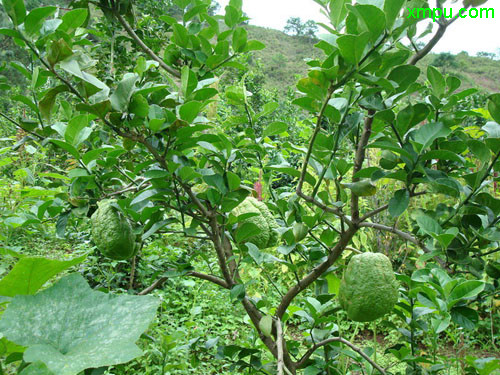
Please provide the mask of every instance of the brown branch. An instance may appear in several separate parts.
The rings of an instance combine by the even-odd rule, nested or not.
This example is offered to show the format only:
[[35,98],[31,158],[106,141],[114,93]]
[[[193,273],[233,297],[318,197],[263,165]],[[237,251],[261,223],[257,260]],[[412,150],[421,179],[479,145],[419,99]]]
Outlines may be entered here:
[[[354,182],[359,181],[359,178],[354,177],[362,168],[365,159],[366,151],[365,149],[369,141],[371,134],[375,111],[370,109],[366,118],[365,119],[364,124],[363,131],[359,140],[356,151],[354,160],[353,175],[352,181]],[[351,192],[351,217],[352,221],[357,222],[359,221],[359,197]]]
[[127,21],[115,10],[112,10],[115,16],[125,29],[131,38],[138,44],[140,48],[154,60],[158,62],[161,67],[166,71],[175,77],[180,78],[181,76],[180,72],[176,70],[169,66],[146,45],[135,32]]
[[[415,237],[408,233],[399,230],[394,227],[391,227],[380,224],[374,223],[364,222],[359,224],[360,227],[366,227],[388,232],[392,233],[397,235],[403,239],[408,241],[416,245],[422,249],[426,253],[432,252],[419,240]],[[449,269],[445,261],[435,255],[434,259],[445,269]]]
[[[209,281],[226,289],[228,289],[227,283],[223,280],[216,276],[197,272],[193,271],[189,271],[186,275],[204,280]],[[139,295],[146,295],[159,288],[170,278],[166,277],[162,277],[157,280],[151,285],[142,291],[137,294]]]
[[325,261],[316,267],[296,284],[290,288],[282,299],[276,311],[276,317],[281,319],[292,301],[298,294],[304,290],[315,281],[336,261],[348,244],[353,236],[357,232],[358,228],[353,226],[343,233],[335,246]]
[[[384,210],[388,209],[388,204],[386,204],[373,210],[364,215],[359,221],[361,223],[374,216],[381,212],[386,211]],[[412,193],[410,191],[410,197],[415,197],[427,194],[426,190],[422,192]]]
[[368,362],[375,368],[383,375],[386,374],[383,368],[376,363],[363,352],[362,349],[356,346],[350,342],[340,337],[333,337],[322,341],[316,344],[306,352],[302,358],[297,363],[297,368],[302,368],[311,356],[317,349],[321,347],[329,344],[333,342],[340,342],[350,347],[354,351],[356,352]]

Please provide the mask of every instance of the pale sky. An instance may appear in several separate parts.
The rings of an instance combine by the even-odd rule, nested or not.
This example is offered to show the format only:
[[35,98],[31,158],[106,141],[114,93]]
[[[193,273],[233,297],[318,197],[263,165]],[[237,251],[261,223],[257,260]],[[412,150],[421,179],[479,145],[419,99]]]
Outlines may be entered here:
[[[495,0],[491,0],[481,7],[493,7],[495,11],[495,19],[466,18],[457,20],[454,24],[449,27],[445,35],[434,49],[433,52],[450,52],[455,54],[465,50],[471,55],[475,55],[479,51],[498,53],[500,46],[500,3]],[[322,21],[326,19],[319,11],[320,7],[312,0],[243,0],[243,10],[251,18],[250,24],[282,30],[290,17],[299,17],[304,21],[311,20]],[[218,0],[223,11],[229,0]],[[445,8],[449,9],[450,5],[445,4]]]

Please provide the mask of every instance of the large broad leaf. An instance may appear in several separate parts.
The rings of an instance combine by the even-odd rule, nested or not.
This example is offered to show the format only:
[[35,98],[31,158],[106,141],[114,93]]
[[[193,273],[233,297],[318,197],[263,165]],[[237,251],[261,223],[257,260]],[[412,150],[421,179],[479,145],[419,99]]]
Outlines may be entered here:
[[85,260],[86,255],[80,257],[65,261],[34,257],[24,257],[19,260],[7,276],[0,280],[0,296],[4,296],[13,297],[17,295],[27,295],[34,294],[50,279],[57,274],[75,265],[79,264]]
[[52,287],[41,292],[34,296],[15,296],[0,320],[0,330],[6,338],[17,344],[28,347],[23,357],[26,362],[42,362],[56,375],[75,375],[86,369],[113,365],[127,362],[141,355],[141,350],[134,344],[148,327],[155,315],[159,301],[151,296],[136,296],[124,295],[116,296],[92,290],[80,274],[72,274],[62,279]]
[[488,110],[490,114],[495,121],[500,124],[500,94],[497,93],[492,95],[487,99],[489,99],[488,104]]
[[468,280],[458,285],[452,290],[450,295],[448,299],[449,299],[449,306],[450,308],[461,300],[464,299],[472,298],[476,296],[483,291],[485,287],[485,282],[478,280]]
[[417,147],[418,151],[420,152],[424,150],[432,144],[436,139],[448,136],[452,131],[446,127],[440,122],[436,123],[428,123],[422,126],[416,130],[413,134],[413,138],[416,143],[422,147]]

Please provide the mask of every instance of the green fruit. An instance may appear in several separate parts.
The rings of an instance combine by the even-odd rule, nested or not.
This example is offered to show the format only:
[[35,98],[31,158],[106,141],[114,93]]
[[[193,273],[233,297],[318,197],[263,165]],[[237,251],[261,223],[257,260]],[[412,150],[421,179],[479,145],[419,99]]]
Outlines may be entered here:
[[246,223],[251,223],[255,225],[260,229],[259,233],[249,238],[244,242],[249,242],[261,249],[263,249],[275,246],[278,242],[278,234],[276,230],[278,226],[274,218],[264,202],[262,202],[252,197],[248,197],[238,206],[231,212],[236,216],[238,216],[249,213],[256,213],[260,215],[250,217],[238,223],[239,228]]
[[353,256],[350,261],[345,271],[340,285],[339,294],[339,300],[342,307],[347,313],[348,317],[352,320],[362,322],[375,320],[390,312],[396,303],[399,295],[397,282],[389,258],[380,253],[368,253],[370,252]]
[[366,179],[368,180],[362,180],[354,183],[344,184],[341,185],[351,190],[352,193],[357,196],[371,196],[375,194],[376,192],[376,187],[371,181],[371,180]]
[[493,261],[489,261],[486,266],[485,269],[487,275],[492,278],[498,280],[496,279],[500,279],[500,263],[498,262]]
[[386,150],[384,150],[381,155],[381,158],[379,164],[383,169],[390,170],[396,167],[399,161],[399,160],[398,156],[390,151]]
[[105,257],[116,260],[124,260],[129,259],[135,256],[140,247],[140,242],[137,242],[136,236],[130,223],[126,217],[116,208],[112,205],[117,201],[113,200],[103,200],[98,203],[98,208],[91,217],[92,230],[91,231],[92,238],[98,249]]
[[296,242],[298,243],[299,242],[307,236],[309,229],[307,225],[303,223],[294,223],[293,230],[294,237]]

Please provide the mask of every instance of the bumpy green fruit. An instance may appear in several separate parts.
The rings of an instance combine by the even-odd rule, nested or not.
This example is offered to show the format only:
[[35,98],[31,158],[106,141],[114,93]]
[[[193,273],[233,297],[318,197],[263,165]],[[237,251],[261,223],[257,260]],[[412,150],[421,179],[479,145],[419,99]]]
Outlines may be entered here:
[[486,274],[490,277],[494,279],[500,279],[500,264],[499,262],[489,261],[486,266],[485,268]]
[[342,307],[347,313],[348,317],[353,320],[361,322],[372,321],[388,313],[392,310],[398,299],[398,285],[389,258],[380,253],[363,253],[352,257],[345,271],[340,285],[339,294],[339,300]]
[[260,229],[260,233],[249,238],[246,242],[250,242],[260,249],[263,249],[275,246],[278,241],[278,234],[276,230],[278,226],[274,218],[264,202],[262,202],[252,197],[248,197],[237,207],[233,211],[234,216],[239,216],[248,213],[256,213],[260,215],[256,216],[253,216],[246,219],[239,223],[239,227],[246,223],[253,223]]
[[134,233],[131,225],[127,218],[117,209],[111,205],[117,201],[111,200],[104,200],[98,203],[98,208],[91,217],[92,231],[91,230],[92,238],[98,249],[103,255],[111,259],[118,260],[124,260],[132,258],[136,254],[140,247],[140,242],[138,242]]
[[379,163],[382,168],[388,170],[390,170],[396,167],[399,161],[399,160],[398,156],[390,151],[386,150],[384,150],[381,155],[381,158]]
[[363,180],[353,183],[352,183],[345,184],[341,185],[351,190],[352,193],[357,196],[371,196],[375,194],[376,192],[376,187],[372,182],[371,180],[365,179],[367,180]]

